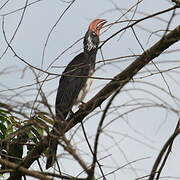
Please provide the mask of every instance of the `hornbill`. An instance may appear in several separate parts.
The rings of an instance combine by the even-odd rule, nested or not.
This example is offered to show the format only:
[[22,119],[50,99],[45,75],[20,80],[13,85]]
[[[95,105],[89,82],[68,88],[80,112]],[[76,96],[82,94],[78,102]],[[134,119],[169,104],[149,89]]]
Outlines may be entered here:
[[[107,21],[102,19],[97,19],[92,21],[89,26],[84,38],[84,51],[78,55],[68,64],[61,77],[59,82],[59,86],[57,92],[55,107],[56,113],[56,117],[53,128],[52,135],[58,136],[57,130],[59,132],[61,128],[59,127],[62,121],[66,120],[67,117],[72,110],[73,105],[80,103],[84,98],[89,89],[93,79],[87,77],[91,77],[95,70],[95,66],[96,56],[98,48],[99,42],[99,37],[100,31],[103,26]],[[46,169],[47,169],[53,165],[55,161],[58,142],[57,138],[50,136],[49,147],[47,158]]]

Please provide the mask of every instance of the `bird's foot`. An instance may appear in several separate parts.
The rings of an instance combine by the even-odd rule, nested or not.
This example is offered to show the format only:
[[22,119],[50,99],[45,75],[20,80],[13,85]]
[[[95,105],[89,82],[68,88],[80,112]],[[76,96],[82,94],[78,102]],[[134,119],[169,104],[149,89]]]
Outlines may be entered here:
[[69,118],[72,118],[74,115],[75,114],[72,110],[72,108],[69,112]]
[[81,103],[78,107],[78,108],[83,110],[84,108],[85,110],[85,103],[81,101],[80,103]]

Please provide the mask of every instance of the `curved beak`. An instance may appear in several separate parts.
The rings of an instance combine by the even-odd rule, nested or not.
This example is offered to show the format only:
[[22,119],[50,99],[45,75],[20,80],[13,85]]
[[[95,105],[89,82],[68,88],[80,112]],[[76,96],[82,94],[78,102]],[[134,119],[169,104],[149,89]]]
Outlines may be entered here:
[[107,21],[103,19],[96,19],[92,21],[89,26],[88,30],[91,31],[95,32],[99,37],[99,35],[100,31],[105,23],[107,23]]

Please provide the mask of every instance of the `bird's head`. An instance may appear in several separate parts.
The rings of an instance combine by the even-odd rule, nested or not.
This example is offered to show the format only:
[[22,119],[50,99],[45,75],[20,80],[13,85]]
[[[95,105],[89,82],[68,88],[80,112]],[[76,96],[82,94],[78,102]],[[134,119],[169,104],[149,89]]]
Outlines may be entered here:
[[84,49],[87,53],[87,51],[90,52],[92,50],[97,49],[97,48],[99,44],[99,38],[100,30],[101,30],[103,26],[107,21],[102,19],[96,19],[94,20],[90,23],[90,24],[88,28],[88,30],[85,35],[84,40]]

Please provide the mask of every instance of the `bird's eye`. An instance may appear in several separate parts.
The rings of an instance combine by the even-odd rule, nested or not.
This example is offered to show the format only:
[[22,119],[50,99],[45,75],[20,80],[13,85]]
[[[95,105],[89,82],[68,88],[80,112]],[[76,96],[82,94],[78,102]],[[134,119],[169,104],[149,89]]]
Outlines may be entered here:
[[91,33],[93,34],[91,35],[96,36],[96,33],[94,32]]

